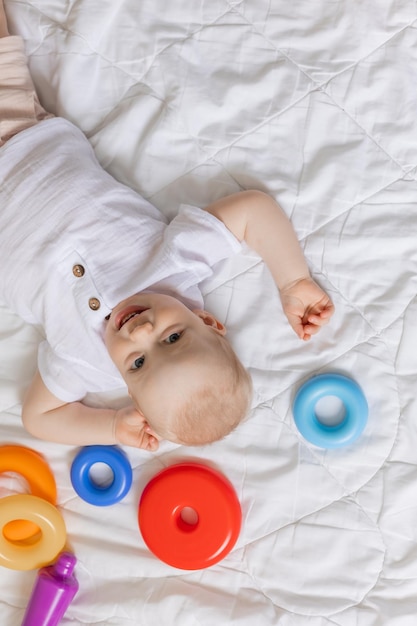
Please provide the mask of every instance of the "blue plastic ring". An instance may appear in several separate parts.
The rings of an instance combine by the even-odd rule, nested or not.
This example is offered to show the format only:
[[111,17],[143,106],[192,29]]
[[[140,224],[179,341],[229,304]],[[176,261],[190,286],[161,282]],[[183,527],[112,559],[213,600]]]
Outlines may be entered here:
[[[132,483],[132,469],[129,461],[125,453],[120,448],[113,446],[93,445],[82,448],[73,461],[71,468],[71,479],[74,489],[80,497],[87,502],[96,506],[108,506],[116,503],[122,499],[128,492]],[[113,473],[113,479],[110,485],[104,487],[97,484],[90,478],[90,468],[97,463],[102,463],[108,465]]]
[[[334,374],[320,374],[310,379],[300,387],[294,400],[293,407],[293,412],[295,424],[304,438],[316,446],[323,448],[336,448],[346,446],[356,440],[364,430],[368,417],[368,404],[362,389],[354,380],[342,375],[333,373]],[[344,417],[341,422],[333,426],[320,422],[315,413],[315,408],[318,401],[327,396],[337,396],[343,404],[345,411]]]

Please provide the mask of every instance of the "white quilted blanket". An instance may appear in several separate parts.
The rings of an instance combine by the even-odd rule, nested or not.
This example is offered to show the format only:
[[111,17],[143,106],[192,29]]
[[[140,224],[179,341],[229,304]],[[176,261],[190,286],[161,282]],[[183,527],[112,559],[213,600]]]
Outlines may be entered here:
[[[21,399],[35,366],[38,331],[24,325],[5,309],[0,310],[0,384],[1,442],[26,444],[45,455],[57,479],[60,509],[67,525],[69,545],[77,555],[80,590],[61,624],[125,626],[255,626],[414,626],[417,613],[417,324],[417,16],[415,0],[330,1],[242,0],[5,0],[12,32],[24,36],[34,79],[45,107],[73,121],[86,133],[104,167],[173,217],[181,201],[202,206],[238,189],[259,188],[276,197],[293,221],[315,278],[330,292],[337,309],[331,324],[308,344],[301,343],[286,324],[273,283],[259,259],[249,251],[219,267],[215,278],[204,286],[207,304],[226,324],[237,352],[253,374],[255,397],[251,417],[224,441],[202,448],[183,448],[165,442],[156,455],[127,449],[134,471],[133,487],[123,502],[100,510],[79,499],[71,486],[69,468],[77,450],[32,439],[20,426]],[[137,528],[137,502],[146,483],[159,469],[188,458],[211,462],[233,483],[242,506],[243,526],[236,546],[224,560],[209,569],[187,572],[165,565],[148,551]],[[326,451],[304,442],[294,425],[290,406],[296,389],[306,378],[323,371],[338,371],[353,377],[363,387],[371,411],[364,435],[348,448]],[[36,573],[0,569],[0,621],[3,626],[20,625]],[[2,478],[2,493],[18,488],[15,478]]]

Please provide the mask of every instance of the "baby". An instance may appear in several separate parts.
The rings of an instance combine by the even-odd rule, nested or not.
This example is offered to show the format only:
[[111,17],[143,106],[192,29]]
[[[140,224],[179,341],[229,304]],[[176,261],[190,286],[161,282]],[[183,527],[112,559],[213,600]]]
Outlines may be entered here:
[[[0,0],[0,261],[0,299],[25,320],[42,327],[46,336],[38,352],[38,369],[24,401],[22,415],[25,428],[36,437],[74,445],[118,443],[156,451],[160,438],[187,445],[200,445],[221,439],[238,425],[250,408],[251,380],[227,341],[225,326],[204,308],[198,284],[212,273],[214,264],[240,251],[242,240],[262,257],[274,277],[288,321],[300,339],[307,340],[329,321],[334,309],[330,299],[312,279],[291,224],[274,200],[260,191],[245,191],[222,199],[203,209],[184,205],[169,225],[163,215],[135,192],[116,181],[99,166],[88,140],[74,125],[43,110],[28,73],[22,39],[9,35],[2,0]],[[127,388],[132,404],[120,410],[90,407],[83,401],[88,393]]]

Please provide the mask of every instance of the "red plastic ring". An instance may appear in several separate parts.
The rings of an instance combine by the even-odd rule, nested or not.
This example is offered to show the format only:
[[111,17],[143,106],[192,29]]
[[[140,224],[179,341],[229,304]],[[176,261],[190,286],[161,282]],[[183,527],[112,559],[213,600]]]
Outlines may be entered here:
[[[201,464],[190,462],[184,462],[170,467],[161,471],[149,482],[143,491],[139,505],[139,525],[142,536],[150,551],[162,561],[176,568],[187,570],[194,570],[206,568],[218,562],[228,554],[235,544],[240,532],[242,515],[239,501],[231,484],[220,472]],[[192,511],[195,517],[191,523],[184,515],[184,511]]]

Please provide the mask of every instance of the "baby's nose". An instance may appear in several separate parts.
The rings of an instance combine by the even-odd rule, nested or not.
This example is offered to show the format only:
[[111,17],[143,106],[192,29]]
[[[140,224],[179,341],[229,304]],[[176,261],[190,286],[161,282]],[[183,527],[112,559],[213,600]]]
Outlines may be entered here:
[[138,335],[144,334],[148,334],[153,331],[153,326],[151,322],[150,321],[146,321],[141,323],[136,326],[131,330],[130,334],[132,337]]

